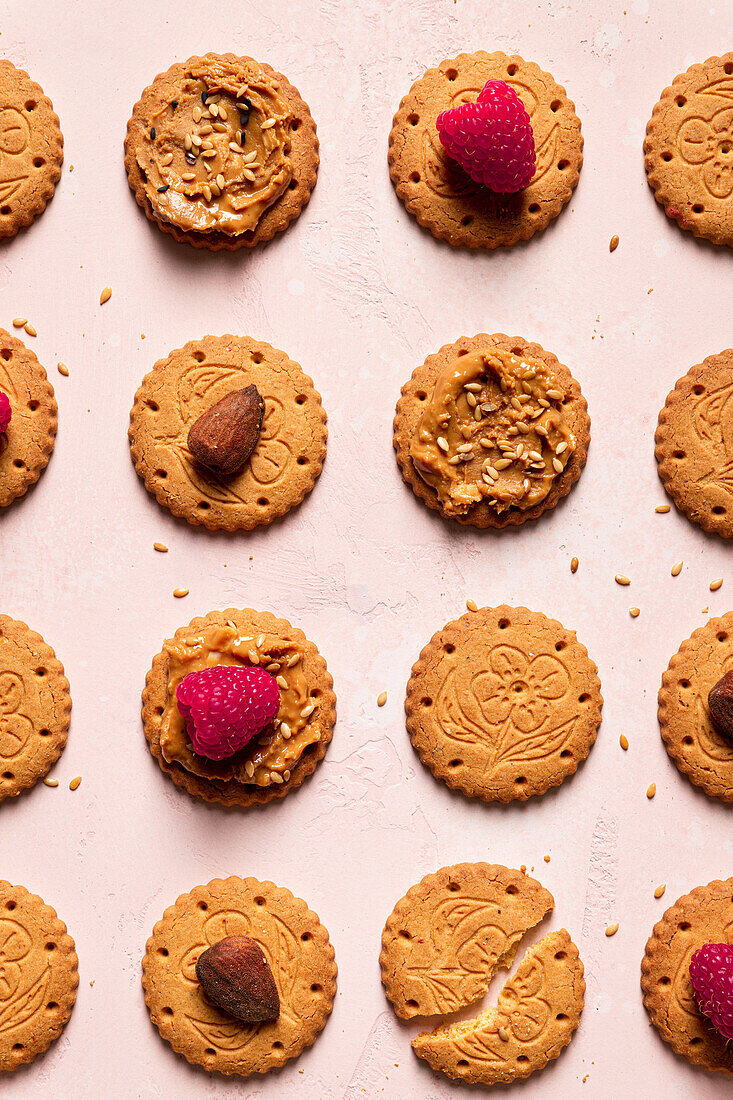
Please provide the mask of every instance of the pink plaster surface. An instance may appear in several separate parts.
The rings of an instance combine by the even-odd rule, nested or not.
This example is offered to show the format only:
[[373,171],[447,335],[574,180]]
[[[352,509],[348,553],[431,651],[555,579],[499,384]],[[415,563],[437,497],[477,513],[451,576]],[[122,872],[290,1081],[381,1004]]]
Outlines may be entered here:
[[[75,712],[56,790],[41,786],[0,809],[0,876],[24,884],[57,908],[79,946],[81,985],[71,1024],[47,1056],[1,1084],[4,1097],[23,1098],[305,1097],[309,1100],[443,1100],[463,1093],[413,1058],[408,1041],[416,1028],[398,1023],[382,994],[377,963],[382,922],[409,886],[446,862],[480,859],[531,867],[557,900],[545,929],[568,926],[587,966],[588,993],[581,1029],[557,1064],[515,1091],[525,1097],[719,1097],[727,1082],[694,1071],[665,1047],[648,1024],[639,992],[639,963],[653,924],[680,894],[733,871],[730,809],[695,791],[668,760],[658,733],[654,701],[662,672],[683,637],[731,604],[730,546],[705,535],[678,514],[654,515],[664,498],[653,459],[653,428],[667,392],[690,365],[730,344],[731,253],[700,244],[668,222],[646,186],[641,150],[645,123],[661,90],[687,65],[730,48],[730,6],[639,0],[380,0],[243,0],[225,12],[200,2],[0,0],[0,53],[31,72],[55,102],[66,140],[66,163],[55,199],[34,226],[0,247],[0,325],[25,314],[39,331],[31,343],[57,388],[61,423],[55,454],[37,489],[0,517],[0,610],[27,621],[56,648],[71,681]],[[234,538],[213,536],[176,522],[145,492],[130,463],[126,433],[134,389],[158,357],[209,331],[247,333],[287,350],[315,380],[329,415],[329,454],[320,483],[302,507],[274,527]],[[574,627],[599,665],[606,705],[600,737],[586,765],[560,789],[525,805],[487,806],[452,794],[419,764],[406,737],[402,704],[410,666],[435,629],[464,611],[467,596],[481,604],[524,603]],[[328,756],[302,790],[263,811],[233,813],[195,803],[164,778],[146,750],[138,714],[146,668],[163,639],[192,616],[230,605],[268,608],[300,625],[319,645],[334,675],[340,718]],[[210,254],[178,245],[149,225],[129,194],[121,160],[126,121],[142,87],[175,60],[209,50],[248,52],[286,73],[308,100],[319,128],[323,168],[311,204],[287,234],[255,253]],[[314,1047],[280,1073],[242,1083],[192,1069],[164,1045],[148,1021],[139,980],[144,941],[166,906],[194,885],[231,873],[271,879],[307,899],[331,932],[341,975],[334,1015]],[[398,101],[423,70],[458,52],[480,48],[516,51],[548,68],[567,89],[582,118],[586,161],[574,199],[555,225],[528,245],[490,255],[454,251],[422,232],[395,198],[386,169],[387,136]],[[391,448],[391,421],[400,386],[428,353],[462,335],[484,330],[523,335],[554,351],[574,371],[589,401],[594,433],[587,469],[569,499],[539,523],[497,534],[458,529],[425,510],[401,482]],[[617,571],[632,577],[630,589],[614,584]]]

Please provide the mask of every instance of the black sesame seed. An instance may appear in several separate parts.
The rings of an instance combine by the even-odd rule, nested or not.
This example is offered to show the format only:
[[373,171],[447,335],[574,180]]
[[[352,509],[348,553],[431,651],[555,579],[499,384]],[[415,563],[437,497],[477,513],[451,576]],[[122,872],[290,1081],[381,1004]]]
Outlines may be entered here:
[[151,128],[150,132],[150,136],[151,140],[155,140],[156,136],[156,132],[155,128]]
[[176,110],[178,106],[178,101],[174,99],[171,103],[171,109]]
[[207,89],[204,89],[201,93],[201,97],[202,103],[203,103],[205,107],[207,103],[207,99],[209,94]]
[[168,190],[170,185],[166,184],[156,189],[158,193],[163,193],[167,191]]
[[242,101],[243,106],[248,112],[251,108],[252,104],[250,97],[245,97]]
[[186,152],[185,157],[187,163],[192,164],[196,164],[196,159],[192,153]]
[[240,125],[242,129],[245,129],[248,123],[249,119],[249,111],[240,111]]

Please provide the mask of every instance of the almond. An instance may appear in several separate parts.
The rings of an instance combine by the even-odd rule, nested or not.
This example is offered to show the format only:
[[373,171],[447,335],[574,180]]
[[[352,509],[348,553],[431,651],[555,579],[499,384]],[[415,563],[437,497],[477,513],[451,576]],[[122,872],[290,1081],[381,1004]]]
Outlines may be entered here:
[[708,696],[708,706],[713,724],[718,732],[722,735],[733,740],[733,669],[724,675],[711,689]]
[[258,439],[264,412],[264,402],[255,385],[251,384],[245,388],[230,393],[202,414],[190,428],[188,436],[188,447],[195,460],[202,465],[218,473],[231,474],[241,469],[253,451]]
[[233,935],[224,938],[203,952],[196,962],[196,975],[207,997],[216,1005],[243,1022],[253,1023],[277,1020],[280,1013],[280,1001],[272,971],[259,944],[247,936]]

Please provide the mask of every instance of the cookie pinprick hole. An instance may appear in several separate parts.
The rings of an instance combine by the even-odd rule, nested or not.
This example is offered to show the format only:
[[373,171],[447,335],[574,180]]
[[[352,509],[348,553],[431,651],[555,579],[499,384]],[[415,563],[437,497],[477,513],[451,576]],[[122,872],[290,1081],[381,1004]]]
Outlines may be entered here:
[[162,957],[168,957],[169,953],[168,949],[164,947],[159,947],[157,953]]
[[56,944],[52,941],[48,941],[45,945],[45,950],[50,953],[56,950]]
[[13,1045],[12,1049],[19,1052],[23,1050],[24,1048],[23,1044],[18,1042],[18,1043],[13,1044]]
[[39,168],[43,167],[47,163],[43,157],[38,156],[33,158],[33,163],[34,167]]
[[47,728],[43,728],[39,730],[39,736],[43,737],[47,737],[50,736],[50,732],[52,732]]
[[453,82],[457,79],[458,73],[455,68],[450,68],[445,71],[445,75],[448,81]]
[[318,983],[313,983],[310,988],[311,988],[311,992],[316,993],[321,993],[323,987]]
[[556,1014],[556,1020],[561,1021],[565,1020],[568,1018],[566,1014],[561,1012]]
[[520,776],[515,778],[515,784],[520,785],[524,785],[526,782],[526,777],[522,776]]
[[8,349],[3,349],[0,353],[4,361],[9,361],[12,357],[12,352]]
[[419,401],[424,402],[427,398],[427,394],[425,390],[416,390],[416,396]]
[[506,888],[506,894],[513,896],[518,893],[518,888],[513,884],[509,884]]
[[687,736],[683,738],[683,744],[687,746],[691,746],[694,742],[693,738],[689,736]]
[[517,1056],[517,1062],[520,1063],[525,1063],[529,1061],[529,1059],[527,1055],[521,1054]]
[[155,470],[155,476],[162,480],[166,479],[168,475],[166,470],[161,468]]
[[261,352],[256,351],[252,353],[251,359],[254,364],[261,364],[263,360],[263,356]]
[[269,499],[265,497],[259,497],[257,502],[260,507],[267,507],[269,503]]
[[46,1009],[49,1011],[53,1012],[59,1007],[57,1002],[53,1001],[47,1002]]
[[299,456],[297,460],[297,464],[300,466],[304,466],[308,464],[308,459],[304,456]]
[[419,1007],[419,1001],[412,999],[408,999],[406,1002],[407,1006],[411,1008],[418,1009]]
[[667,163],[671,162],[673,156],[671,152],[667,151],[662,154],[662,160]]
[[474,220],[471,215],[467,215],[462,218],[461,222],[462,226],[467,227],[472,224]]
[[554,956],[556,960],[561,961],[566,959],[567,955],[565,951],[559,950],[561,951],[556,952]]
[[404,928],[399,931],[399,936],[403,939],[410,941],[412,940],[412,936],[410,932]]
[[0,214],[6,216],[10,215],[11,211],[11,207],[7,205],[3,205],[0,209]]
[[561,171],[565,171],[569,166],[569,161],[566,159],[562,159],[558,163],[557,168]]
[[291,132],[295,132],[299,129],[301,124],[299,118],[294,118],[290,124],[290,128]]
[[553,113],[555,113],[560,109],[561,105],[561,101],[556,99],[550,104],[550,108]]
[[427,709],[433,705],[433,698],[426,696],[421,699],[421,706]]
[[572,753],[570,750],[566,749],[560,752],[560,757],[563,758],[572,758]]
[[516,75],[518,70],[518,66],[514,63],[512,63],[507,66],[507,74],[510,76]]
[[152,412],[159,412],[159,407],[158,403],[151,399],[146,399],[145,402],[146,407]]
[[461,767],[463,764],[463,759],[457,758],[450,761],[448,765],[449,768],[454,769]]
[[264,896],[259,896],[254,899],[257,906],[261,907],[265,906],[266,902]]
[[590,701],[590,697],[589,693],[582,693],[578,698],[578,702],[582,704]]
[[27,111],[31,112],[36,109],[37,104],[35,100],[30,99],[25,102],[24,106]]
[[296,180],[292,179],[288,185],[288,189],[292,191],[296,189],[298,185]]
[[5,907],[7,911],[11,911],[10,912],[14,911],[16,907],[16,903],[11,900],[7,902]]
[[689,931],[691,926],[689,922],[685,921],[681,921],[678,925],[679,931],[684,932]]
[[724,66],[724,72],[729,76],[733,71],[733,63],[727,62]]
[[556,652],[560,652],[566,648],[566,641],[561,640],[555,643],[555,648]]
[[199,911],[200,910],[204,912],[208,911],[208,905],[205,901],[200,901],[198,904]]
[[416,126],[419,121],[419,114],[413,112],[408,115],[408,121],[412,126]]
[[460,885],[454,881],[450,881],[448,884],[448,890],[454,893],[460,891]]
[[728,640],[729,636],[727,632],[721,631],[716,634],[717,641],[722,643]]
[[712,512],[716,515],[722,515],[726,514],[726,510],[723,506],[717,505],[713,507]]
[[303,942],[309,942],[311,938],[312,938],[310,933],[309,932],[305,932],[303,933],[302,933],[300,938],[302,943]]
[[421,179],[421,174],[417,171],[412,171],[409,176],[410,181],[415,183],[419,183]]
[[672,451],[672,457],[680,460],[686,458],[686,451],[679,449]]
[[47,674],[47,670],[44,666],[40,666],[35,669],[35,675],[39,678],[44,678]]
[[272,1044],[272,1049],[275,1050],[279,1050],[283,1049],[283,1044],[280,1040],[276,1041]]
[[688,101],[684,95],[678,95],[675,99],[675,104],[680,108],[684,107]]
[[529,212],[534,214],[540,212],[540,205],[537,203],[531,203],[528,208]]
[[34,399],[28,402],[28,409],[33,412],[37,411],[40,406],[40,402]]
[[207,1056],[211,1057],[215,1057],[216,1056],[216,1052],[214,1048],[206,1048],[205,1052]]
[[298,394],[295,399],[295,403],[300,406],[306,403],[308,397],[304,394]]
[[701,395],[705,392],[705,387],[699,383],[692,387],[692,392],[696,395]]
[[451,654],[455,652],[455,647],[452,643],[447,643],[444,647],[444,653]]
[[510,620],[506,618],[499,619],[498,625],[499,629],[503,630],[507,629],[510,625]]
[[671,980],[668,976],[664,976],[660,979],[659,984],[663,986],[667,986],[670,984]]
[[14,773],[13,773],[9,771],[6,771],[2,773],[2,778],[6,780],[10,781],[14,779]]
[[20,459],[16,459],[13,463],[14,467],[21,469],[25,467],[25,463]]
[[702,214],[704,211],[704,205],[700,203],[695,203],[692,207],[693,213],[698,214]]
[[197,506],[199,510],[205,511],[210,509],[211,505],[208,501],[200,501]]
[[464,1059],[459,1059],[457,1063],[457,1065],[464,1067],[468,1066],[469,1064],[468,1060]]
[[198,363],[202,363],[206,360],[206,355],[203,351],[199,349],[193,353],[193,357]]

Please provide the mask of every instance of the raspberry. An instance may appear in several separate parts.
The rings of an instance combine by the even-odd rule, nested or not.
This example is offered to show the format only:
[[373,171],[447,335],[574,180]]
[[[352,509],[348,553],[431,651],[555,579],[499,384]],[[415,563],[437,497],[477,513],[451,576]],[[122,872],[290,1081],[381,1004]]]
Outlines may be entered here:
[[194,752],[215,760],[224,759],[241,749],[277,716],[280,705],[280,693],[276,681],[269,673],[258,667],[220,665],[187,674],[175,689],[179,711],[183,715]]
[[706,944],[694,953],[689,964],[689,973],[691,982],[699,1008],[711,1021],[719,1032],[728,1039],[733,1038],[733,946],[726,944]]
[[473,180],[497,193],[514,193],[527,187],[534,176],[536,164],[534,137],[528,113],[516,92],[505,81],[491,80],[485,84],[476,101],[461,104],[438,115],[437,128],[440,139],[449,156],[456,161]]
[[12,413],[10,402],[6,394],[0,392],[0,433],[4,433],[6,431],[11,419]]

